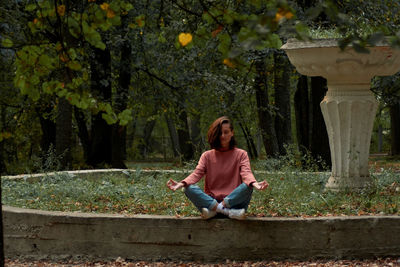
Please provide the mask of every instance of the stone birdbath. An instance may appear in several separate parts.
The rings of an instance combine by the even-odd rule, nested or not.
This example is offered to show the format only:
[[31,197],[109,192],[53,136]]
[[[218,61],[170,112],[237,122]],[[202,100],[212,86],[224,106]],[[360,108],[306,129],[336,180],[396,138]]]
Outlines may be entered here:
[[332,173],[326,185],[327,189],[335,191],[346,189],[354,191],[368,187],[372,180],[369,173],[368,160],[372,128],[378,104],[370,88],[371,79],[375,76],[385,76],[392,75],[400,70],[400,50],[396,50],[383,43],[368,48],[370,53],[358,53],[352,47],[348,47],[343,50],[339,48],[337,39],[328,39],[308,41],[299,41],[291,38],[282,48],[287,54],[291,62],[301,74],[309,76],[321,76],[327,79],[328,91],[320,104],[328,133],[332,162]]

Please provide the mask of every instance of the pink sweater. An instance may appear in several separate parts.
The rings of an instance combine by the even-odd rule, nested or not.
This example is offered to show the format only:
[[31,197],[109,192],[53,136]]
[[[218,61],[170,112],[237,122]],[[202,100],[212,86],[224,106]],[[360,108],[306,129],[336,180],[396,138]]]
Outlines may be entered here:
[[201,156],[197,166],[193,173],[181,181],[186,185],[196,184],[204,175],[206,175],[205,182],[205,186],[204,190],[206,194],[210,195],[218,201],[221,201],[243,182],[250,186],[256,179],[251,171],[249,159],[246,151],[237,148],[225,151],[219,151],[214,149],[204,152]]

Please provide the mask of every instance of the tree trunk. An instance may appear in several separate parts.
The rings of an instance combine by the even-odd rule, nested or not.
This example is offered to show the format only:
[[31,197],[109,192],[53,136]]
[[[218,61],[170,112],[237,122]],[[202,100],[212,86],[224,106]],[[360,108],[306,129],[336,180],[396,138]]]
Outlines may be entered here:
[[127,167],[124,162],[126,158],[126,126],[115,124],[114,126],[113,124],[112,135],[112,153],[111,166],[114,168],[126,169]]
[[[119,85],[116,91],[115,104],[115,111],[119,113],[125,110],[127,106],[127,102],[129,95],[128,93],[131,80],[131,48],[129,40],[125,40],[122,46],[121,51],[120,69],[119,78]],[[115,124],[117,125],[113,125],[112,144],[112,167],[117,168],[127,168],[124,162],[126,158],[126,126]],[[126,25],[126,19],[124,16],[122,25]]]
[[309,8],[313,5],[314,5],[316,1],[314,0],[298,0],[296,1],[299,6],[304,8],[305,9]]
[[289,61],[287,57],[283,51],[274,51],[274,75],[275,97],[275,105],[277,109],[275,120],[275,128],[279,151],[280,155],[285,155],[287,152],[285,146],[286,145],[292,142],[291,123],[290,83],[289,70]]
[[391,155],[400,155],[400,102],[395,103],[397,104],[392,105],[389,107],[390,111],[391,133]]
[[201,139],[200,120],[200,114],[192,114],[190,117],[190,130],[191,138],[194,149],[194,153],[198,154],[202,152],[204,148],[204,146]]
[[90,144],[91,145],[88,160],[88,164],[94,167],[104,167],[103,164],[111,164],[111,140],[112,130],[111,128],[102,117],[100,112],[100,114],[95,114],[92,118],[91,139],[92,140]]
[[146,122],[143,133],[143,143],[139,145],[139,147],[140,153],[143,158],[146,158],[149,151],[150,152],[152,149],[151,141],[151,137],[155,124],[156,124],[156,120],[152,119],[154,120],[150,120],[146,121]]
[[47,106],[47,107],[43,109],[39,108],[36,108],[36,112],[38,116],[41,127],[42,133],[40,147],[42,152],[43,162],[44,164],[45,159],[43,156],[48,152],[51,146],[54,150],[55,149],[56,139],[56,123],[52,120],[49,118],[44,117],[42,114],[45,113],[45,114],[49,113],[53,110],[54,106]]
[[243,133],[246,140],[246,142],[248,149],[249,157],[253,159],[258,158],[258,155],[254,140],[247,126],[241,121],[239,121],[239,125],[242,130]]
[[[4,140],[0,141],[0,175],[7,172],[4,157]],[[6,109],[3,105],[0,110],[1,125],[0,126],[0,133],[2,132],[5,126],[6,122],[6,116],[5,118]],[[0,181],[1,183],[1,179]]]
[[[105,120],[101,117],[103,112],[100,112],[92,117],[91,140],[92,140],[88,160],[89,164],[94,167],[105,164],[111,164],[112,142],[111,143],[112,130],[112,126],[107,124]],[[111,58],[110,51],[107,49],[103,50],[95,48],[94,51],[94,58],[91,64],[91,89],[94,95],[102,101],[111,103],[111,97],[112,93],[111,84]]]
[[179,142],[179,146],[181,150],[181,155],[183,160],[186,161],[193,159],[194,154],[191,139],[190,141],[189,127],[188,122],[187,113],[185,109],[182,109],[179,114],[180,126],[177,130]]
[[[2,187],[0,182],[0,238],[1,238],[0,243],[1,243],[0,250],[0,267],[2,267],[5,265],[4,248],[4,239],[3,226],[3,222],[2,205]],[[0,174],[0,180],[1,182],[1,172]]]
[[126,146],[128,149],[132,148],[133,144],[134,144],[134,140],[136,132],[137,118],[136,113],[134,113],[133,116],[133,121],[132,121],[129,126],[128,124],[127,131]]
[[77,124],[78,130],[78,136],[81,142],[83,150],[85,162],[87,164],[89,164],[89,158],[88,156],[90,152],[91,142],[89,134],[86,123],[87,121],[85,117],[85,115],[81,110],[76,107],[74,107],[74,116]]
[[6,173],[7,171],[4,159],[3,150],[4,152],[4,141],[0,141],[0,176],[2,173]]
[[240,109],[236,109],[230,108],[233,104],[235,101],[235,93],[231,92],[227,92],[227,101],[228,113],[234,121],[238,122],[239,125],[242,131],[246,141],[247,147],[247,151],[249,155],[250,158],[256,158],[259,156],[258,155],[255,143],[252,135],[244,120]]
[[297,86],[297,90],[294,97],[294,102],[296,121],[296,133],[299,151],[305,154],[309,148],[310,144],[310,130],[309,125],[310,119],[309,108],[310,102],[309,104],[308,87],[308,77],[303,75],[299,78]]
[[378,143],[377,147],[379,148],[377,148],[378,152],[382,152],[383,142],[383,128],[381,124],[379,124],[378,127]]
[[69,169],[71,166],[71,156],[72,134],[72,107],[68,100],[64,98],[59,98],[57,114],[56,123],[56,154],[60,163],[60,169]]
[[166,114],[165,113],[165,117],[169,133],[170,136],[173,153],[175,158],[178,157],[181,153],[180,147],[179,144],[179,139],[175,125],[173,120]]
[[254,84],[254,88],[256,93],[257,107],[258,114],[259,124],[264,145],[267,156],[276,156],[279,151],[272,113],[269,103],[268,88],[266,73],[265,58],[261,58],[256,60],[255,64],[256,70],[256,75]]
[[[315,159],[322,158],[329,168],[331,165],[331,157],[330,153],[329,140],[325,124],[320,106],[320,103],[323,99],[327,90],[327,83],[325,78],[319,77],[311,77],[311,90],[312,112],[312,132],[310,144],[310,150]],[[322,168],[322,164],[318,167]]]

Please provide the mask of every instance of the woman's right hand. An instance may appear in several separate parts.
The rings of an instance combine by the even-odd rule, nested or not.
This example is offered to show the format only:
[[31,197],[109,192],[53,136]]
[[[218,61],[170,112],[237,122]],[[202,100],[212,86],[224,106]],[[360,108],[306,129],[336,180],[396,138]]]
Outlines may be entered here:
[[175,191],[185,186],[184,185],[184,184],[180,182],[176,182],[175,180],[170,179],[169,181],[168,179],[167,186],[168,188],[174,191]]
[[258,190],[262,190],[266,189],[269,185],[268,182],[266,182],[265,180],[261,182],[256,182],[252,184],[254,188]]

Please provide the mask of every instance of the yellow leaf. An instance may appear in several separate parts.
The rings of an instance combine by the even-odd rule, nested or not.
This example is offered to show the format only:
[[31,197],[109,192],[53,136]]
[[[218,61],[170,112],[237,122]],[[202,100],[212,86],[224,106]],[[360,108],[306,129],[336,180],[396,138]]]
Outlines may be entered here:
[[109,4],[105,2],[99,6],[101,7],[100,8],[103,10],[108,10],[109,6]]
[[284,17],[279,13],[278,12],[275,16],[275,19],[273,19],[277,22],[278,22]]
[[235,68],[235,64],[228,58],[226,58],[223,60],[223,64],[224,64],[231,68]]
[[278,11],[275,16],[274,20],[277,22],[279,22],[282,18],[291,19],[294,15],[291,11],[280,8],[279,7]]
[[291,19],[294,15],[292,12],[288,11],[285,15],[286,20],[287,19]]
[[61,5],[57,7],[57,12],[60,16],[64,16],[66,8],[65,5]]
[[113,10],[109,9],[107,11],[107,16],[106,14],[107,18],[111,18],[115,17],[115,12]]
[[139,17],[140,18],[136,18],[136,22],[139,27],[143,27],[144,25],[144,23],[143,18]]
[[192,35],[189,33],[180,33],[178,39],[179,37],[179,41],[182,46],[185,46],[189,44],[192,40]]

